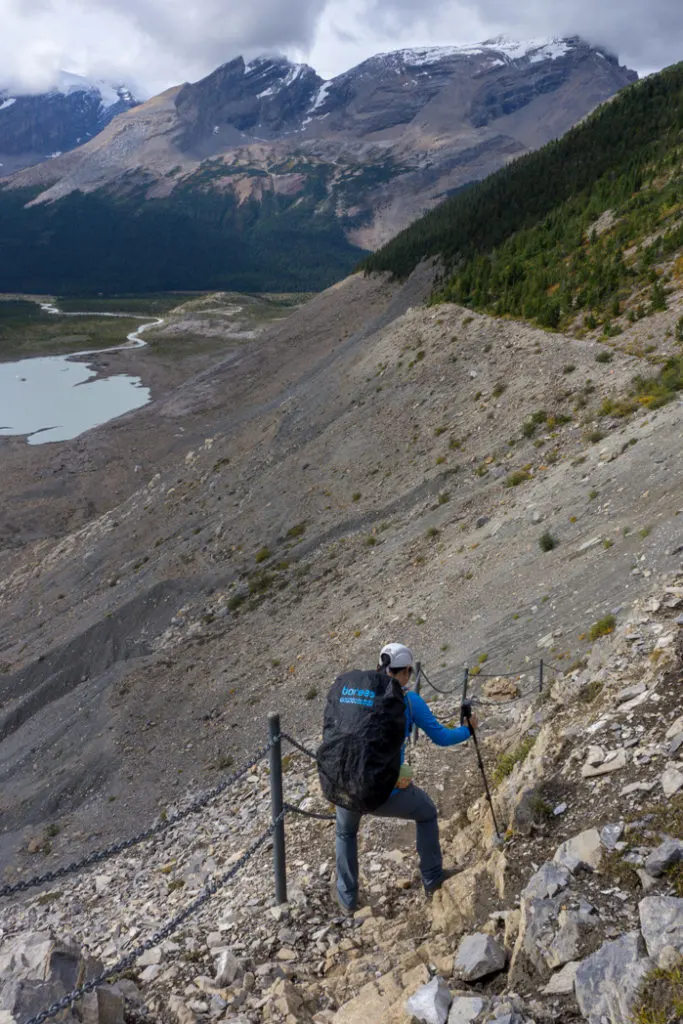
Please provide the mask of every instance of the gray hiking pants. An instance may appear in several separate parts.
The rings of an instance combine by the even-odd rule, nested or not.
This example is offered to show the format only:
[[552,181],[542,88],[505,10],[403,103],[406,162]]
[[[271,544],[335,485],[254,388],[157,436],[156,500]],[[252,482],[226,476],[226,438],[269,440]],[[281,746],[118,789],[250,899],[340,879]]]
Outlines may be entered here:
[[[373,816],[389,817],[416,821],[416,844],[423,884],[428,887],[439,881],[442,874],[442,858],[436,807],[426,792],[412,784],[405,789],[395,790],[387,801],[373,812]],[[362,815],[336,806],[336,852],[337,888],[341,902],[350,908],[357,903],[358,881],[357,835]]]

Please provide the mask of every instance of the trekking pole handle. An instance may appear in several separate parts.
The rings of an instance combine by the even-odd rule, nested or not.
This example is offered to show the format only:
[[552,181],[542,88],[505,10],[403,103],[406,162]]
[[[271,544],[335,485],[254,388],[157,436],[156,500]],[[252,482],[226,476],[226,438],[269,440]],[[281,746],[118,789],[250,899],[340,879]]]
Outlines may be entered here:
[[466,724],[471,736],[473,736],[475,731],[471,721],[472,713],[472,704],[468,701],[463,701],[461,705],[460,725]]

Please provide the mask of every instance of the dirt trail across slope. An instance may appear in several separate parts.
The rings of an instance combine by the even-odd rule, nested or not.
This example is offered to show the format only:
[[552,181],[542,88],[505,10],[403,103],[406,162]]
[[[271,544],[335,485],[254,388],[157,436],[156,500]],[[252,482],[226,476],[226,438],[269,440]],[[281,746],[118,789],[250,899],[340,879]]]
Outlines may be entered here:
[[[277,707],[293,729],[317,725],[328,680],[342,667],[372,662],[381,643],[397,635],[415,647],[430,673],[459,676],[461,663],[485,656],[495,671],[543,656],[565,664],[585,653],[590,624],[648,589],[651,575],[680,564],[682,491],[680,405],[624,420],[596,421],[599,404],[649,367],[633,355],[616,351],[610,363],[595,362],[601,346],[447,306],[424,309],[432,272],[424,268],[403,286],[378,278],[353,277],[324,293],[261,337],[137,412],[51,452],[21,453],[23,472],[3,499],[2,520],[13,524],[14,546],[3,553],[0,600],[0,771],[12,788],[3,789],[0,858],[6,864],[44,824],[58,820],[62,828],[53,856],[88,834],[109,837],[147,820],[187,785],[210,783],[219,767],[262,742],[266,712]],[[60,489],[57,503],[48,484],[40,497],[27,483],[32,474]],[[558,542],[545,553],[538,542],[545,530]],[[20,462],[13,447],[6,463],[15,472]]]

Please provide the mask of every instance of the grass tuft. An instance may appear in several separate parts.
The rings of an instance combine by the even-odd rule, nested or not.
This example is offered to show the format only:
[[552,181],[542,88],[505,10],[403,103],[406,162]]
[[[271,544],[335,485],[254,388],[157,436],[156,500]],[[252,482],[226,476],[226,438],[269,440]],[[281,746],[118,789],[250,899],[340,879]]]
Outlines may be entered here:
[[493,777],[495,783],[498,784],[511,774],[516,764],[521,763],[525,760],[528,754],[535,744],[536,737],[526,736],[518,746],[511,751],[500,756],[494,770]]
[[558,542],[548,529],[541,534],[539,541],[539,546],[543,552],[548,552],[552,550],[556,547]]
[[610,614],[600,619],[591,626],[588,635],[590,640],[596,640],[613,632],[616,626],[616,619],[614,615]]
[[643,980],[633,1018],[634,1024],[674,1024],[683,1018],[683,968],[678,966],[668,970],[658,968],[650,972]]

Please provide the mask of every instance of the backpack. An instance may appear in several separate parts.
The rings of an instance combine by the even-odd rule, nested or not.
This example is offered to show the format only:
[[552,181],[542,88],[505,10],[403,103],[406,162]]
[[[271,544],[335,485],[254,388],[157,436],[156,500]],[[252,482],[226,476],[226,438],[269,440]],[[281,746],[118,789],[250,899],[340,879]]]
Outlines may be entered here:
[[329,691],[324,714],[323,741],[317,752],[318,771],[322,792],[329,801],[348,810],[364,813],[372,812],[386,802],[396,785],[400,770],[402,749],[406,735],[405,698],[399,682],[384,672],[355,670],[339,676]]

